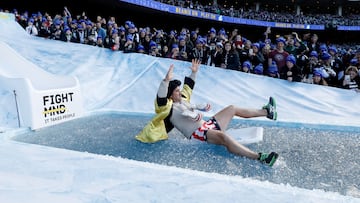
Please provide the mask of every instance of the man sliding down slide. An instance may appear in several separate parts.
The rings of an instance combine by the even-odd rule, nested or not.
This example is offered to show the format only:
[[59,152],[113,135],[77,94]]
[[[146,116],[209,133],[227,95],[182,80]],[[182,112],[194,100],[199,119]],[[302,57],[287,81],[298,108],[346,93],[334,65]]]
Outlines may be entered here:
[[245,157],[259,161],[270,166],[274,164],[278,157],[277,152],[265,153],[258,153],[251,150],[245,146],[239,143],[232,137],[225,132],[231,119],[235,116],[246,118],[258,117],[265,116],[270,119],[277,120],[276,103],[274,99],[270,96],[269,103],[260,109],[246,109],[231,105],[228,106],[217,113],[207,121],[202,119],[202,114],[198,111],[210,111],[210,104],[196,105],[190,103],[190,98],[195,84],[195,80],[201,61],[194,59],[190,68],[192,72],[190,76],[185,77],[183,89],[180,90],[181,81],[173,79],[173,73],[174,65],[170,65],[169,69],[158,90],[155,105],[156,115],[144,128],[136,137],[137,140],[148,143],[152,143],[169,138],[167,133],[175,127],[188,139],[195,139],[209,143],[225,146],[230,152],[236,155]]

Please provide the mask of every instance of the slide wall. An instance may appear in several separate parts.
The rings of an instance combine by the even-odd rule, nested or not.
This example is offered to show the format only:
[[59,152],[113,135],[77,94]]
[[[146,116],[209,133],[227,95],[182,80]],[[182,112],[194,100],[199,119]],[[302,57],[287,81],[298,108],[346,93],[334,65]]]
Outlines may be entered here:
[[[0,41],[0,86],[13,94],[20,126],[23,127],[29,127],[34,130],[39,128],[56,124],[81,116],[83,113],[82,98],[79,83],[75,77],[69,76],[60,76],[51,74],[40,68],[20,55],[6,43]],[[10,17],[6,19],[2,13],[0,20],[14,20]]]

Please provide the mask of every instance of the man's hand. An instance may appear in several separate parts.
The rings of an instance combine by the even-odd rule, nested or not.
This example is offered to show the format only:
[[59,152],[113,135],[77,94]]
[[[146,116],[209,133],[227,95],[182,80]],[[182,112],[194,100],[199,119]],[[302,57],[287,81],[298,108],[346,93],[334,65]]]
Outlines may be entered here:
[[190,118],[194,121],[196,121],[196,122],[201,120],[203,116],[200,112],[197,112],[189,110],[184,110],[182,113],[182,115]]
[[173,76],[173,72],[174,66],[175,65],[171,64],[165,78],[165,81],[169,81],[172,80]]
[[208,103],[202,103],[200,104],[193,104],[192,107],[194,109],[196,109],[200,111],[206,112],[210,111],[211,107],[212,106]]
[[196,73],[198,70],[201,63],[202,62],[198,59],[192,59],[192,66],[190,67],[193,73],[194,71]]

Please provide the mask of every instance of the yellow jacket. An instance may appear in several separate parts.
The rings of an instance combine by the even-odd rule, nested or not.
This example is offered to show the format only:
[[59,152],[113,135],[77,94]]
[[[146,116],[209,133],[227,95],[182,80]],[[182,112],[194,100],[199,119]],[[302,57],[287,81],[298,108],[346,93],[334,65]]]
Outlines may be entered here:
[[[168,134],[166,130],[165,122],[164,121],[167,116],[169,116],[170,112],[171,112],[172,108],[173,101],[171,99],[167,99],[167,101],[166,105],[160,106],[158,104],[155,98],[155,112],[156,114],[152,119],[142,130],[139,134],[135,136],[136,139],[142,142],[147,143],[154,143],[159,141],[168,139]],[[190,78],[186,77],[182,91],[182,97],[189,101],[192,93],[192,88],[189,86],[193,87],[193,83],[189,85],[187,81],[189,79],[193,82]]]

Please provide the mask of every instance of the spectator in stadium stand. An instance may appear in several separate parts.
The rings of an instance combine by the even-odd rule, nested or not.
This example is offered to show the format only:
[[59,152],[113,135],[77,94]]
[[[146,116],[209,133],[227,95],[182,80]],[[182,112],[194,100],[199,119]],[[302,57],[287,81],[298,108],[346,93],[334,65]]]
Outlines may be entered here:
[[[320,51],[320,43],[318,42],[318,38],[319,39],[317,34],[312,34],[310,39],[308,43],[307,44],[308,52],[310,53],[312,51],[317,51],[315,52],[320,53],[321,49]],[[305,34],[305,38],[307,37]]]
[[124,33],[126,33],[126,37],[129,35],[133,36],[132,37],[133,42],[135,47],[137,47],[140,42],[140,38],[139,35],[138,30],[134,23],[130,23],[128,26],[128,28],[127,32]]
[[280,78],[280,73],[279,75],[278,69],[276,64],[277,63],[273,61],[271,65],[268,68],[265,73],[265,75],[266,75],[273,78]]
[[344,76],[345,67],[343,63],[341,58],[339,57],[337,48],[334,46],[329,46],[328,51],[331,57],[330,62],[330,64],[332,68],[336,73],[336,77],[335,84],[336,87],[341,87],[343,78]]
[[178,38],[179,51],[181,56],[181,60],[187,61],[191,61],[189,59],[189,54],[191,53],[192,49],[193,48],[186,43],[186,39],[187,37],[183,35],[180,35]]
[[178,60],[180,60],[181,54],[180,55],[178,44],[174,43],[176,44],[174,44],[171,46],[171,50],[169,51],[167,55],[164,56],[164,57],[173,59]]
[[[56,40],[60,40],[60,36],[62,31],[61,24],[60,20],[58,19],[54,19],[54,23],[53,26],[50,27],[50,30],[51,34],[50,39]],[[79,28],[78,29],[79,31]],[[81,44],[81,41],[80,42]]]
[[211,44],[209,43],[214,42],[216,43],[218,41],[216,33],[216,29],[212,27],[209,31],[208,37],[207,40],[207,44]]
[[360,48],[358,48],[355,53],[354,59],[355,57],[357,60],[357,64],[355,65],[359,70],[360,66]]
[[238,53],[235,49],[233,45],[230,41],[226,41],[224,44],[224,50],[222,55],[222,59],[221,68],[240,71],[241,66],[239,57]]
[[28,20],[28,24],[25,29],[26,32],[31,35],[36,36],[38,35],[38,30],[34,24],[34,20],[35,19],[31,18]]
[[157,30],[155,33],[155,37],[154,35],[152,39],[157,45],[157,47],[160,51],[162,47],[163,46],[167,44],[166,38],[165,38],[162,30]]
[[266,60],[263,54],[260,50],[260,43],[253,43],[251,47],[252,51],[252,52],[249,53],[249,59],[252,65],[253,64],[255,66],[261,63],[262,64],[264,65],[266,62]]
[[97,36],[99,36],[103,39],[101,40],[104,41],[107,35],[106,31],[102,26],[102,25],[101,21],[97,21],[99,22],[96,22],[96,28]]
[[149,44],[150,49],[149,50],[149,55],[157,57],[164,57],[166,56],[162,56],[160,51],[162,50],[159,50],[158,45],[157,43],[151,40]]
[[251,57],[249,57],[253,54],[252,43],[249,39],[244,39],[243,37],[244,43],[242,49],[237,49],[238,53],[239,53],[240,63],[242,63],[244,61],[251,60]]
[[151,36],[152,35],[147,33],[145,36],[144,41],[140,41],[140,43],[143,47],[144,45],[144,54],[149,54],[150,48]]
[[223,28],[219,30],[218,35],[217,41],[219,41],[223,43],[226,41],[228,41],[228,35],[227,37],[226,32],[224,28]]
[[211,50],[210,53],[210,66],[221,67],[222,58],[223,48],[223,44],[221,42],[217,42],[215,46],[215,49]]
[[85,39],[86,44],[91,45],[96,45],[97,35],[96,27],[93,26],[93,22],[90,21],[92,20],[87,20],[86,22],[85,20],[85,25],[86,25],[85,29],[86,35],[87,36],[86,41]]
[[117,28],[116,23],[114,23],[114,28],[112,28],[118,30],[119,41],[120,43],[120,48],[118,49],[123,50],[124,50],[124,46],[127,40],[126,30],[124,26],[121,26]]
[[286,44],[284,48],[284,50],[290,54],[291,54],[297,57],[302,53],[306,51],[307,49],[307,47],[306,46],[298,36],[299,35],[295,32],[292,32],[292,34],[287,36]]
[[66,42],[71,42],[75,43],[76,41],[76,39],[72,33],[71,29],[67,26],[65,26],[63,32],[62,30],[60,40]]
[[286,46],[286,42],[285,38],[280,36],[276,40],[276,46],[274,50],[270,51],[269,55],[268,56],[268,65],[269,67],[272,63],[272,61],[275,61],[277,65],[280,75],[285,72],[282,70],[285,69],[286,65],[286,60],[289,55],[289,53],[284,50],[285,44]]
[[244,61],[242,65],[241,71],[245,73],[252,73],[252,68],[253,70],[252,65],[250,61]]
[[42,23],[39,29],[38,36],[41,37],[46,38],[50,38],[51,34],[50,29],[50,23],[45,16],[42,20]]
[[197,59],[201,61],[201,64],[207,64],[209,56],[209,54],[207,50],[205,45],[206,43],[206,38],[199,36],[196,42],[196,43],[195,47],[191,50],[188,56],[189,61],[192,61],[193,59]]
[[137,52],[137,49],[138,47],[134,41],[133,37],[134,37],[133,35],[129,34],[127,36],[127,40],[124,45],[124,49],[123,52],[126,53],[133,53]]
[[259,63],[261,64],[258,64],[258,65],[254,67],[253,73],[259,75],[263,75],[264,71],[263,64]]
[[312,79],[312,75],[315,69],[321,67],[321,63],[318,58],[318,53],[314,50],[310,52],[307,62],[306,61],[305,65],[302,71],[304,80],[305,79]]
[[355,90],[358,92],[360,92],[360,78],[357,67],[353,66],[349,66],[345,71],[345,75],[343,80],[342,87],[345,89],[350,89]]
[[286,66],[279,72],[280,74],[280,78],[283,79],[284,79],[290,82],[301,82],[302,80],[301,71],[296,64],[296,57],[293,55],[289,55],[286,59]]
[[123,50],[123,48],[120,43],[120,38],[118,34],[119,31],[117,29],[113,29],[111,32],[111,38],[109,42],[109,46],[111,50],[116,51]]
[[169,47],[170,47],[174,44],[178,44],[178,40],[176,35],[177,35],[176,31],[175,30],[171,30],[167,36],[167,44],[165,44]]
[[96,46],[101,48],[105,48],[103,43],[103,39],[101,35],[98,35],[96,43]]
[[333,64],[331,64],[332,59],[330,54],[326,51],[323,51],[321,57],[322,65],[326,71],[329,75],[330,76],[326,78],[326,80],[329,85],[330,86],[334,86],[334,87],[338,86],[338,83],[337,74],[334,70]]
[[104,41],[104,46],[107,48],[111,48],[111,42],[112,38],[113,24],[115,23],[109,20],[106,25],[106,32],[107,34]]
[[41,12],[36,13],[38,14],[33,13],[35,14],[32,14],[32,18],[34,19],[33,25],[37,28],[38,31],[40,28],[42,23],[42,19],[43,15],[42,16]]
[[163,57],[167,55],[170,51],[168,46],[166,45],[165,44],[162,48],[161,52],[161,56],[163,56]]
[[25,29],[28,24],[28,12],[26,11],[21,15],[19,16],[18,21],[18,22],[21,26],[22,27]]
[[137,48],[137,53],[139,53],[144,54],[145,50],[144,46],[140,44],[139,44]]
[[197,29],[198,30],[191,31],[190,36],[190,38],[185,40],[187,41],[187,44],[189,46],[191,46],[191,50],[193,48],[195,44],[199,34],[198,35],[199,30]]
[[308,83],[316,84],[319,85],[328,86],[327,82],[326,81],[322,76],[322,72],[316,69],[315,70],[313,73],[312,81]]
[[230,35],[228,40],[234,43],[235,43],[236,48],[238,49],[242,48],[243,44],[242,36],[239,32],[238,29],[234,28],[236,29],[233,29]]

